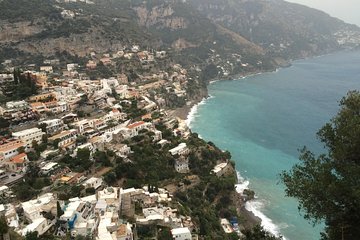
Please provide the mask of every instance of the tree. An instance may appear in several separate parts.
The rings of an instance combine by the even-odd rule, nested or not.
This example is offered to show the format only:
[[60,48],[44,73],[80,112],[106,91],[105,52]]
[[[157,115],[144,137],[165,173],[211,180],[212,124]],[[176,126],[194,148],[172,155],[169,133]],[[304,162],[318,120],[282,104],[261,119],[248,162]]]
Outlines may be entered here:
[[7,222],[5,216],[1,216],[0,219],[0,239],[3,239],[3,235],[7,233],[8,233],[9,228],[7,224]]
[[357,91],[351,91],[340,102],[340,111],[331,121],[321,128],[317,134],[318,138],[323,142],[328,153],[316,156],[304,147],[301,151],[300,158],[301,162],[297,164],[289,171],[285,171],[281,174],[281,178],[286,187],[286,195],[292,197],[299,199],[299,209],[305,211],[304,215],[305,219],[312,220],[314,224],[324,220],[326,226],[322,238],[325,239],[360,239],[360,228],[358,227],[360,223],[360,153],[360,93]]
[[17,84],[19,83],[19,77],[18,77],[16,69],[14,67],[13,73],[14,83]]
[[[47,124],[46,123],[43,123],[39,124],[39,128],[43,131],[41,132],[45,132],[46,134],[47,130]],[[45,136],[44,134],[43,136]]]
[[162,228],[161,230],[160,228],[158,234],[157,239],[160,240],[165,240],[172,239],[171,232],[169,228]]
[[86,188],[85,191],[87,195],[92,195],[96,193],[96,189],[92,187],[88,188]]
[[279,240],[284,239],[280,236],[281,237],[277,237],[275,236],[263,229],[263,227],[259,225],[256,225],[256,226],[249,230],[245,230],[244,233],[245,237],[244,240]]
[[16,196],[20,201],[24,201],[30,199],[37,194],[37,191],[33,190],[29,184],[21,182],[22,183],[17,184],[13,189]]
[[79,135],[76,139],[76,143],[79,144],[83,144],[87,142],[87,138],[85,136],[81,135]]
[[9,121],[5,119],[2,117],[0,117],[0,129],[4,129],[9,127],[10,125]]
[[77,154],[77,158],[81,161],[88,161],[90,156],[90,150],[87,148],[80,148],[82,149],[78,149]]
[[17,149],[17,150],[19,154],[22,153],[26,152],[25,151],[25,148],[22,146]]
[[57,201],[57,218],[61,218],[59,217],[64,214],[64,212],[61,207],[59,201]]
[[34,232],[28,232],[25,237],[25,240],[38,240],[38,232],[36,231]]
[[107,185],[111,186],[112,185],[116,182],[117,179],[116,178],[115,174],[112,172],[107,172],[109,173],[105,174],[103,178]]

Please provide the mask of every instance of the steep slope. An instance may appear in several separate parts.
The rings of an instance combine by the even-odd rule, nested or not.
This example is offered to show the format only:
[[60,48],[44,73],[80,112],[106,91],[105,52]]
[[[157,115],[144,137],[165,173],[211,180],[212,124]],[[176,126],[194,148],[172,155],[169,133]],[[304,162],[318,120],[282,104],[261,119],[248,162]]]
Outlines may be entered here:
[[158,41],[152,37],[145,29],[136,24],[133,13],[128,4],[121,4],[122,0],[115,6],[109,5],[107,1],[96,4],[74,3],[69,3],[57,2],[49,0],[4,0],[0,2],[0,8],[5,10],[1,16],[0,29],[0,43],[2,48],[1,55],[4,58],[11,57],[16,53],[20,56],[51,56],[61,53],[65,51],[72,55],[84,56],[92,51],[100,52],[121,50],[125,45],[140,39],[144,45],[157,45]]
[[[196,65],[202,69],[210,64],[218,65],[230,60],[234,63],[242,61],[248,63],[249,71],[268,70],[273,69],[276,63],[267,57],[263,48],[225,27],[213,22],[202,15],[188,3],[184,1],[155,0],[151,1],[125,0],[98,0],[88,4],[84,2],[71,3],[62,1],[42,0],[1,0],[0,8],[5,10],[0,23],[0,58],[5,59],[16,56],[30,63],[41,62],[43,57],[58,56],[64,53],[75,56],[84,57],[93,51],[100,53],[120,50],[133,44],[137,44],[150,49],[169,49],[176,61],[186,66]],[[246,71],[230,64],[226,71],[236,73]]]
[[210,62],[215,62],[210,57],[214,55],[219,55],[223,60],[231,56],[236,55],[240,56],[244,61],[249,62],[253,59],[257,59],[267,63],[267,68],[271,68],[275,65],[265,58],[265,51],[259,46],[249,41],[238,34],[218,24],[211,21],[202,15],[188,3],[180,1],[162,1],[162,3],[153,4],[151,1],[133,7],[137,14],[139,24],[145,27],[162,41],[165,46],[170,46],[177,51],[179,59],[183,64],[206,64]]
[[322,12],[299,5],[285,2],[281,0],[153,0],[146,1],[138,0],[101,0],[69,2],[62,0],[0,0],[0,61],[17,58],[19,64],[41,62],[44,57],[67,55],[81,58],[94,51],[100,53],[113,52],[135,44],[152,49],[167,49],[175,60],[186,66],[206,67],[212,64],[212,72],[225,76],[231,74],[271,70],[280,64],[292,59],[316,55],[338,50],[345,46],[357,45],[360,41],[360,32],[358,27],[344,23]]
[[300,5],[279,0],[188,0],[192,5],[205,16],[215,22],[241,35],[247,39],[261,46],[267,50],[268,54],[274,57],[282,57],[288,59],[311,56],[326,53],[336,50],[353,43],[358,44],[360,39],[360,29],[354,25],[350,25],[330,16],[323,12]]

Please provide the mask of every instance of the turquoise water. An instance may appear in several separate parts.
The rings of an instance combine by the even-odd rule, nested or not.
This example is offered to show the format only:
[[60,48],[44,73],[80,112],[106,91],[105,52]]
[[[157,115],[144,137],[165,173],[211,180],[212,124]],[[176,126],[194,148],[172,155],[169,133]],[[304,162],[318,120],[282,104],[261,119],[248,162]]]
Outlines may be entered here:
[[317,153],[323,152],[325,148],[316,140],[316,132],[338,112],[338,102],[349,90],[360,89],[360,52],[342,52],[312,59],[296,61],[293,66],[276,72],[257,75],[233,81],[218,81],[209,86],[210,98],[204,101],[195,108],[189,116],[190,126],[193,131],[199,133],[201,137],[216,144],[224,150],[229,150],[236,162],[236,166],[242,177],[250,183],[249,187],[256,191],[257,200],[248,204],[247,208],[252,210],[263,219],[263,223],[266,228],[275,233],[279,233],[292,240],[302,239],[306,240],[319,239],[321,226],[314,227],[299,214],[296,200],[284,197],[284,188],[279,182],[278,174],[283,170],[288,169],[298,161],[298,149],[305,145]]

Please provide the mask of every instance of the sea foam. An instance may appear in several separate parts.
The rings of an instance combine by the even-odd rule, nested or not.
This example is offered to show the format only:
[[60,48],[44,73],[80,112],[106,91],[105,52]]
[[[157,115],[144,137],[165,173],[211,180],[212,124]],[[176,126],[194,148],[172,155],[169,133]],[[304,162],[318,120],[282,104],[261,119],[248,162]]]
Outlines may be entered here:
[[[275,224],[272,220],[265,215],[262,211],[265,206],[265,202],[258,199],[257,199],[255,195],[255,199],[246,202],[245,207],[248,211],[252,212],[255,216],[260,218],[261,220],[261,224],[264,228],[265,229],[271,233],[277,236],[280,236],[280,227]],[[237,170],[237,176],[238,182],[235,186],[236,191],[242,195],[244,190],[249,188],[250,181],[249,181],[242,177],[240,173]],[[283,237],[284,240],[287,239]]]
[[187,118],[185,122],[188,127],[191,128],[191,124],[195,119],[195,118],[199,116],[198,114],[198,110],[199,106],[206,104],[206,100],[207,101],[212,98],[214,97],[210,95],[208,98],[203,98],[202,101],[197,104],[194,105],[191,109],[187,116]]
[[[247,210],[252,212],[255,216],[260,218],[261,220],[261,224],[264,228],[264,229],[277,236],[281,235],[280,231],[280,227],[276,225],[273,221],[262,212],[262,210],[265,206],[265,202],[257,199],[256,199],[246,202],[245,207]],[[284,240],[287,238],[283,237]]]

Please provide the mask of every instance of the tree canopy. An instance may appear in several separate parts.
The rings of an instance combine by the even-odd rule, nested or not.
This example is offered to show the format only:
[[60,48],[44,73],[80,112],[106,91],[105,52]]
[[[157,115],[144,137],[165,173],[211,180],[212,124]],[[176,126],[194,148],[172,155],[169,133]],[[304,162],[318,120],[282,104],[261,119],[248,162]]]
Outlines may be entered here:
[[325,231],[322,235],[322,239],[360,239],[360,230],[359,226],[360,222],[360,93],[357,91],[351,91],[340,102],[341,109],[335,117],[328,123],[320,129],[317,135],[321,142],[324,143],[327,153],[317,156],[310,151],[305,146],[301,151],[300,158],[301,162],[297,164],[289,171],[285,171],[281,174],[281,178],[286,187],[286,195],[292,197],[299,199],[299,209],[304,211],[304,217],[309,220],[312,220],[314,224],[324,220],[326,226]]

